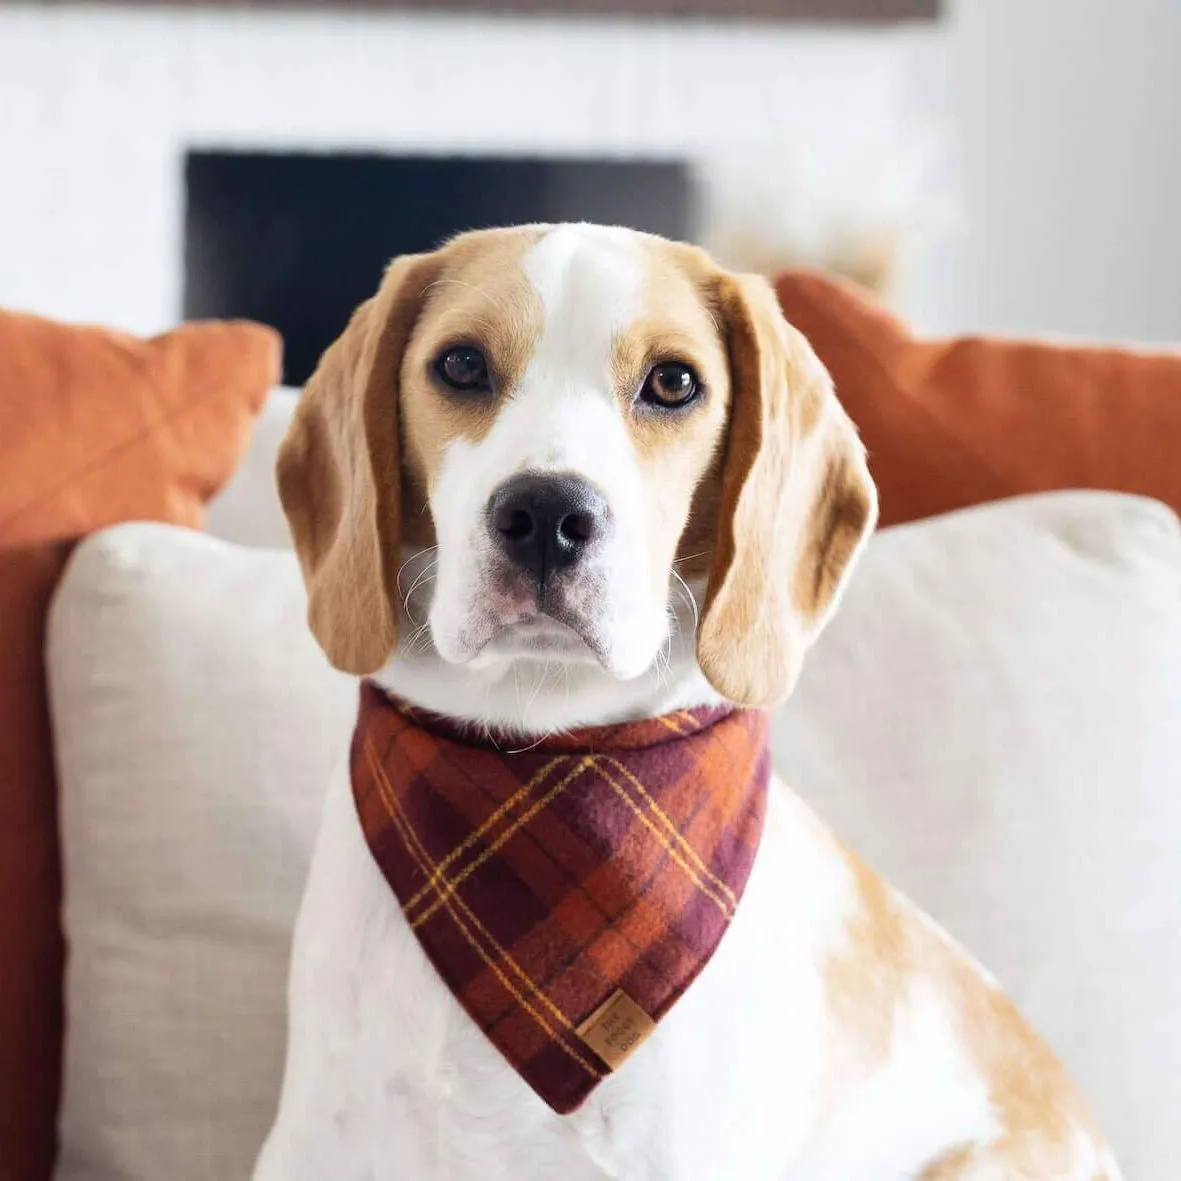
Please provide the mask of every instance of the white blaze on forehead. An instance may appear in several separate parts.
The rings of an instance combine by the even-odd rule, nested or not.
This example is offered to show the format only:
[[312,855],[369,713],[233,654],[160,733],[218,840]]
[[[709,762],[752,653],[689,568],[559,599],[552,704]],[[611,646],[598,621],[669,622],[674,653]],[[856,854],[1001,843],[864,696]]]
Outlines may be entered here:
[[522,266],[542,305],[542,326],[531,358],[513,394],[484,443],[503,465],[501,479],[521,470],[568,470],[594,481],[610,496],[613,484],[625,484],[614,490],[630,496],[635,490],[624,469],[636,467],[629,433],[613,388],[612,361],[618,336],[633,322],[639,309],[642,283],[641,258],[634,233],[623,229],[582,225],[561,225],[551,230],[523,257]]
[[565,225],[552,229],[523,257],[523,268],[542,303],[543,327],[529,370],[560,373],[568,380],[596,376],[600,383],[606,375],[617,334],[633,320],[639,308],[641,283],[640,259],[635,234],[623,229],[583,225]]

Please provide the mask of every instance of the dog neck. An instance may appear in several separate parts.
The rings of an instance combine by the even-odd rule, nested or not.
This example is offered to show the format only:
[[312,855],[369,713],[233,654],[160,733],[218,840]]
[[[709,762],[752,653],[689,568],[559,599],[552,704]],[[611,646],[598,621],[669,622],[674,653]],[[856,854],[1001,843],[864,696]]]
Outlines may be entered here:
[[408,636],[389,665],[372,679],[389,693],[413,705],[462,722],[534,736],[657,716],[677,710],[715,704],[721,700],[698,669],[695,651],[695,603],[670,602],[668,642],[657,661],[638,677],[624,682],[594,664],[561,660],[525,659],[458,666],[445,663],[412,620],[402,619],[402,636]]

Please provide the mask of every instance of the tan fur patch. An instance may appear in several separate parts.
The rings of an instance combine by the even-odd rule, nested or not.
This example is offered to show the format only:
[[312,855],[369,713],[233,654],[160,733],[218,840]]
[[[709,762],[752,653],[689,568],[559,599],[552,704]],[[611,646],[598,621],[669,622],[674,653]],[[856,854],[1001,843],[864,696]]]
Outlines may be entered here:
[[823,965],[823,987],[829,1010],[830,1033],[824,1051],[825,1071],[819,1083],[817,1099],[822,1109],[836,1105],[849,1090],[885,1066],[893,1050],[895,1020],[906,993],[915,953],[909,922],[889,888],[861,859],[834,846],[834,856],[845,856],[850,873],[856,901],[846,928],[844,946]]
[[[708,479],[724,435],[730,397],[730,380],[724,341],[713,312],[709,284],[703,280],[713,266],[698,250],[653,239],[640,238],[642,275],[641,304],[647,310],[616,337],[611,376],[649,492],[649,558],[655,580],[666,578],[671,563],[682,578],[691,578],[704,569],[713,543],[711,520],[708,532],[691,533],[702,522],[702,509],[695,504],[695,493]],[[651,367],[663,361],[681,361],[693,368],[705,390],[699,401],[681,410],[662,411],[634,401]]]
[[[542,307],[522,268],[522,258],[545,232],[539,227],[524,227],[512,230],[476,232],[457,239],[438,252],[439,275],[430,286],[412,338],[402,360],[401,383],[404,455],[407,479],[420,512],[425,506],[425,493],[433,486],[447,443],[459,437],[475,444],[487,434],[505,397],[515,389],[532,356],[542,327]],[[434,360],[448,345],[467,344],[481,349],[489,364],[493,387],[492,395],[451,395],[441,388],[431,373]]]
[[896,1012],[905,994],[907,978],[913,966],[913,951],[907,922],[889,888],[859,857],[846,853],[858,903],[846,929],[847,948],[824,966],[825,991],[835,1025],[843,1036],[854,1030],[863,1066],[869,1072],[884,1063],[891,1052]]
[[988,1085],[991,1102],[1004,1131],[989,1153],[988,1161],[1006,1164],[1014,1178],[1067,1175],[1072,1163],[1069,1155],[1075,1126],[1097,1136],[1093,1117],[1056,1056],[1028,1025],[1009,999],[980,976],[976,968],[946,949],[943,968],[946,985],[958,1002],[965,1046]]
[[1033,1032],[1009,1000],[962,953],[899,901],[890,888],[856,857],[849,856],[858,902],[847,928],[848,946],[824,967],[824,982],[835,1030],[826,1058],[833,1066],[825,1081],[825,1097],[837,1096],[888,1062],[894,1019],[915,980],[926,979],[959,1016],[962,1049],[987,1086],[992,1109],[1001,1129],[993,1144],[961,1146],[932,1163],[921,1176],[924,1181],[946,1181],[969,1176],[978,1165],[1002,1166],[1015,1181],[1070,1175],[1073,1131],[1078,1127],[1101,1142],[1091,1114],[1051,1050]]
[[859,466],[842,446],[829,442],[827,458],[822,462],[822,473],[803,533],[803,546],[794,573],[793,599],[798,610],[807,619],[816,619],[832,600],[841,579],[871,520],[873,503]]
[[917,1181],[954,1181],[965,1176],[968,1167],[974,1167],[975,1151],[969,1146],[963,1146],[952,1150],[924,1169]]
[[830,387],[830,379],[817,358],[812,354],[811,347],[802,335],[789,326],[785,337],[788,349],[789,380],[793,388],[793,424],[797,439],[806,439],[815,433],[823,421],[828,400],[826,396]]
[[[718,531],[718,516],[726,426],[732,400],[732,384],[724,325],[720,317],[717,291],[722,271],[705,251],[690,245],[653,239],[645,243],[645,300],[648,306],[661,308],[661,318],[643,317],[620,343],[616,379],[622,389],[634,389],[646,374],[648,357],[660,352],[693,364],[706,383],[715,416],[699,426],[710,447],[707,461],[698,464],[688,510],[675,551],[675,571],[687,581],[703,579],[709,570]],[[661,432],[644,423],[636,432],[637,448],[643,455],[658,448]]]

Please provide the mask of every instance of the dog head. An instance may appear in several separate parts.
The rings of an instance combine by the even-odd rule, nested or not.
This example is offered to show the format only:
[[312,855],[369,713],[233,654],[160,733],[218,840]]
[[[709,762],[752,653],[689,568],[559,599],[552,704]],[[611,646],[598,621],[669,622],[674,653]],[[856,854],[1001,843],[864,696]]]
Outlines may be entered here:
[[279,487],[309,592],[311,628],[334,666],[354,674],[373,674],[390,664],[414,619],[443,663],[477,670],[541,660],[586,665],[617,683],[638,678],[659,664],[679,592],[699,599],[694,658],[715,691],[739,705],[770,705],[789,693],[805,652],[834,609],[852,563],[876,520],[876,497],[855,430],[836,400],[828,375],[802,336],[786,323],[766,282],[725,272],[700,250],[623,229],[567,224],[464,234],[434,253],[399,258],[324,357],[304,392],[278,462]]

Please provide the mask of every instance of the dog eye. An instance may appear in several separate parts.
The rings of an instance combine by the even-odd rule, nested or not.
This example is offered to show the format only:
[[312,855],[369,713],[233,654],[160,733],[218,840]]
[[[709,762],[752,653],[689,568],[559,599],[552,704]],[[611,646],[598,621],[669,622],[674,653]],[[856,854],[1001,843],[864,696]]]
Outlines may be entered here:
[[648,375],[640,392],[640,399],[650,404],[665,408],[677,408],[685,405],[694,399],[699,391],[699,383],[696,374],[689,366],[679,362],[666,362],[654,366]]
[[444,351],[435,362],[435,371],[441,381],[451,389],[464,392],[484,392],[490,390],[491,386],[488,366],[484,355],[476,348],[469,346],[454,346]]

